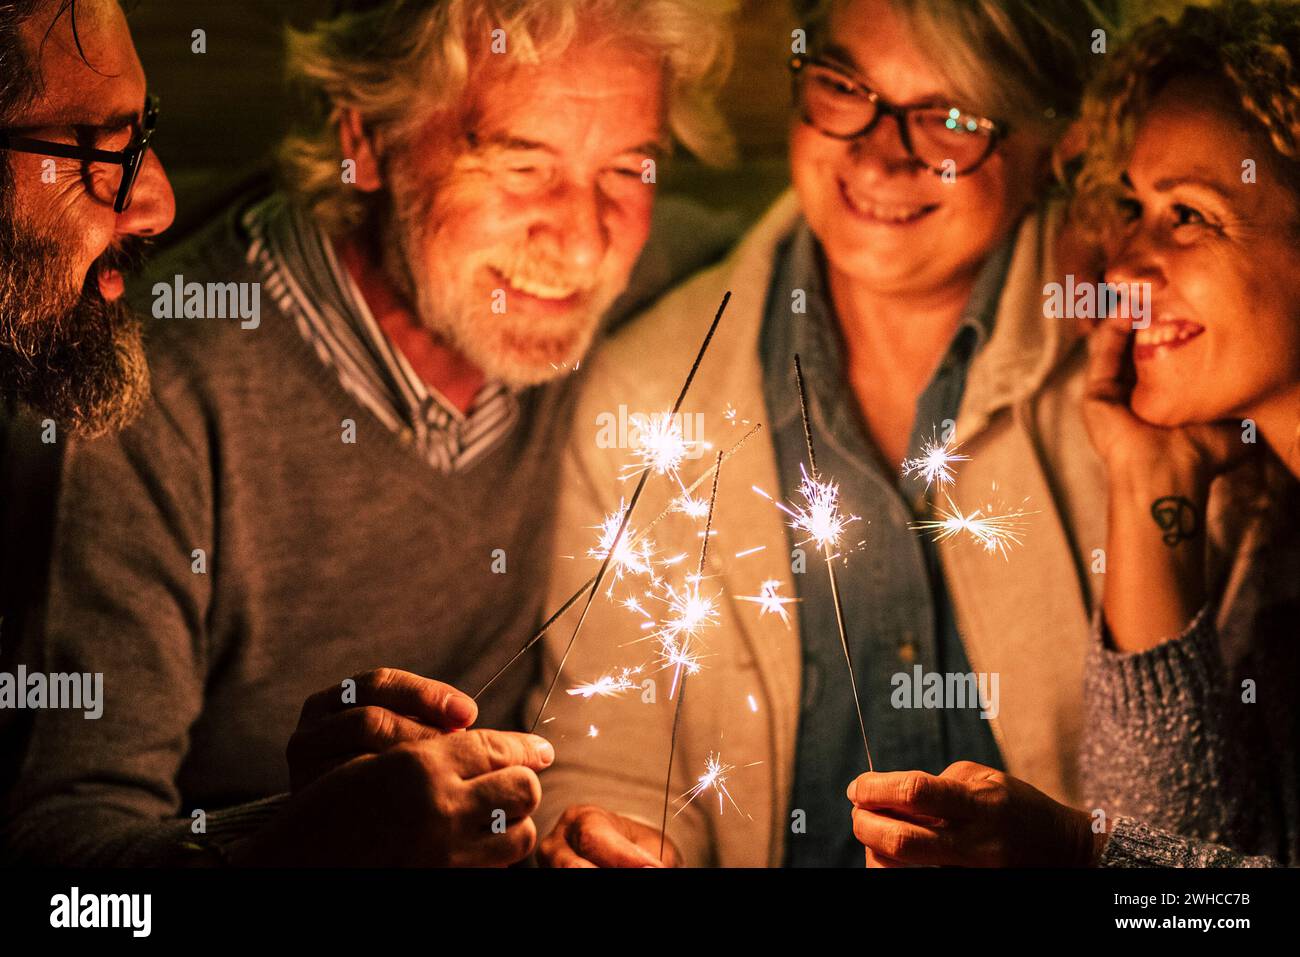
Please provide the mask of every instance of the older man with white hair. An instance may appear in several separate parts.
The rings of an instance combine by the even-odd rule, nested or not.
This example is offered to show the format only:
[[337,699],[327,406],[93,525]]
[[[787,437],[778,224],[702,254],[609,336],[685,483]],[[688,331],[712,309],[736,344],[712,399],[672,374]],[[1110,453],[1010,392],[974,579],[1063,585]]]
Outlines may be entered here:
[[[571,412],[572,376],[625,287],[650,233],[656,164],[673,137],[706,159],[731,147],[712,97],[731,49],[725,12],[708,0],[430,0],[426,2],[346,2],[334,17],[290,38],[290,72],[318,107],[284,147],[285,189],[241,205],[155,264],[138,305],[157,317],[148,342],[156,389],[140,423],[122,436],[78,447],[62,469],[43,652],[64,670],[104,674],[103,718],[49,710],[36,715],[5,835],[10,857],[56,863],[512,864],[532,852],[541,771],[553,761],[552,745],[538,736],[465,727],[513,727],[534,667],[526,659],[477,703],[470,697],[527,639],[540,620],[557,461]],[[257,321],[209,315],[194,285],[235,283]]]

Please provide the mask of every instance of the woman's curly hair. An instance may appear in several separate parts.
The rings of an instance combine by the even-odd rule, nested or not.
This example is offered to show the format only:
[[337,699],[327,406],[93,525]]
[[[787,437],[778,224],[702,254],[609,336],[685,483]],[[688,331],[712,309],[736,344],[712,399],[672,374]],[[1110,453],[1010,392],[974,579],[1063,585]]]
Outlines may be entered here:
[[1272,154],[1263,158],[1300,200],[1300,4],[1291,0],[1220,0],[1208,5],[1187,7],[1175,22],[1161,16],[1141,26],[1101,70],[1086,93],[1082,110],[1083,139],[1087,143],[1075,187],[1075,216],[1095,238],[1104,238],[1119,224],[1115,216],[1122,174],[1132,153],[1137,126],[1155,98],[1174,79],[1186,76],[1218,78],[1248,123],[1256,128],[1272,146]]

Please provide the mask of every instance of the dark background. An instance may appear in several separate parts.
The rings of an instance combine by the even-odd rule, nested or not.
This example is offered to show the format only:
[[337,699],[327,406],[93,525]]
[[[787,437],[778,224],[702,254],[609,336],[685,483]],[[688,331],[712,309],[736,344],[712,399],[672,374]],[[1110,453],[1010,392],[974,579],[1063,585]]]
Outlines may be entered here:
[[[173,183],[177,198],[177,222],[168,239],[174,242],[215,211],[259,170],[270,170],[271,152],[286,129],[291,102],[283,80],[283,38],[286,21],[303,27],[328,10],[330,0],[223,0],[199,4],[191,0],[139,0],[130,14],[130,23],[151,90],[162,99],[162,111],[155,145]],[[736,68],[722,102],[741,147],[741,164],[728,171],[709,170],[681,154],[661,171],[660,182],[665,195],[689,195],[710,206],[736,210],[748,223],[787,185],[785,149],[790,98],[787,65],[794,19],[787,0],[743,0],[739,17]],[[207,53],[192,53],[192,30],[206,30]]]

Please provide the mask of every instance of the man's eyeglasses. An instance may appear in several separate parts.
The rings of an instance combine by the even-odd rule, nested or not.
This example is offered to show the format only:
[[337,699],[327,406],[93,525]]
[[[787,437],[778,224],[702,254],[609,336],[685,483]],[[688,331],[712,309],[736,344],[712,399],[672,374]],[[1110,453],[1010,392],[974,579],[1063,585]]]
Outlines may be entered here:
[[874,91],[833,63],[815,58],[793,57],[790,64],[794,76],[795,100],[804,122],[828,137],[844,140],[854,140],[869,133],[884,116],[892,116],[897,123],[902,143],[909,156],[935,174],[965,175],[974,171],[987,160],[1007,133],[1007,128],[999,122],[952,107],[933,105],[902,107],[891,104]]
[[125,148],[119,151],[113,151],[30,138],[0,130],[0,150],[77,160],[85,164],[96,163],[110,164],[121,168],[121,177],[115,188],[110,188],[102,198],[106,201],[111,197],[114,211],[119,214],[124,212],[130,205],[134,188],[156,127],[159,105],[155,97],[147,95],[140,125]]

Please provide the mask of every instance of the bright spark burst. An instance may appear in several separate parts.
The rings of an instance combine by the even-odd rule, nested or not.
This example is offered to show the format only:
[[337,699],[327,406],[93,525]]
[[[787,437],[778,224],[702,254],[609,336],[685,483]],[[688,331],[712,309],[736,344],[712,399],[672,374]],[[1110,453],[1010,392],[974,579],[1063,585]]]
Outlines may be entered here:
[[735,766],[724,762],[719,754],[711,752],[706,759],[705,773],[699,777],[696,785],[677,799],[683,803],[673,817],[680,815],[694,800],[710,789],[718,794],[719,814],[725,811],[725,802],[729,802],[738,813],[744,813],[736,803],[727,786],[729,775],[735,770]]
[[622,478],[627,479],[648,470],[660,475],[669,475],[680,481],[679,473],[683,459],[708,446],[704,443],[696,440],[687,440],[684,436],[680,417],[668,412],[647,415],[638,413],[631,416],[629,422],[637,427],[637,446],[632,453],[637,463],[625,467]]
[[690,677],[700,671],[699,636],[702,631],[719,623],[717,596],[701,593],[699,576],[691,576],[681,591],[666,585],[668,611],[660,622],[660,628],[651,636],[659,642],[658,662],[661,670],[673,670],[673,677],[669,698],[673,697],[683,673]]
[[1006,559],[1011,548],[1023,544],[1023,535],[1028,524],[1025,517],[1030,514],[1022,507],[1003,511],[990,504],[966,514],[946,495],[946,506],[936,506],[938,520],[916,523],[911,526],[919,530],[932,533],[934,542],[941,542],[960,535],[968,536],[989,553],[999,553]]
[[904,460],[902,471],[905,476],[919,475],[925,480],[927,488],[937,485],[941,490],[955,481],[954,463],[968,461],[971,457],[957,453],[958,446],[948,442],[941,442],[933,438],[923,446],[921,457]]
[[635,668],[624,668],[620,674],[616,675],[611,674],[603,676],[592,682],[581,684],[573,688],[567,689],[567,694],[588,699],[595,697],[616,697],[637,686],[633,677],[641,672],[642,667]]
[[790,625],[790,617],[784,605],[799,602],[798,598],[788,598],[777,595],[782,583],[778,580],[768,580],[761,583],[759,596],[737,596],[741,600],[760,604],[760,618],[770,613],[778,615],[788,629]]
[[697,498],[684,493],[676,498],[673,503],[673,510],[686,515],[692,519],[699,520],[707,518],[709,508],[709,501],[705,498]]
[[803,545],[813,541],[828,557],[835,558],[846,528],[860,519],[857,515],[844,516],[839,507],[839,488],[835,482],[818,482],[809,476],[801,464],[801,480],[799,492],[805,502],[801,506],[792,502],[793,508],[775,499],[754,485],[753,490],[771,501],[791,518],[790,527],[797,531],[804,533],[807,537],[796,544]]
[[700,670],[700,655],[695,651],[692,640],[688,635],[681,639],[659,634],[660,647],[658,658],[661,671],[671,669],[673,674],[670,690],[669,701],[674,698],[683,673],[688,677],[697,674]]
[[623,607],[627,610],[653,621],[653,616],[648,613],[638,599],[634,596],[630,596],[622,602]]
[[636,541],[634,531],[630,525],[624,531],[622,538],[614,545],[627,507],[621,503],[619,509],[604,518],[601,525],[592,528],[599,532],[598,545],[587,552],[589,558],[603,560],[609,555],[612,547],[614,552],[611,565],[614,574],[610,585],[628,575],[646,575],[654,578],[653,543],[648,539]]
[[593,724],[589,725],[588,734],[589,737],[594,738],[598,736],[599,732],[598,728]]

